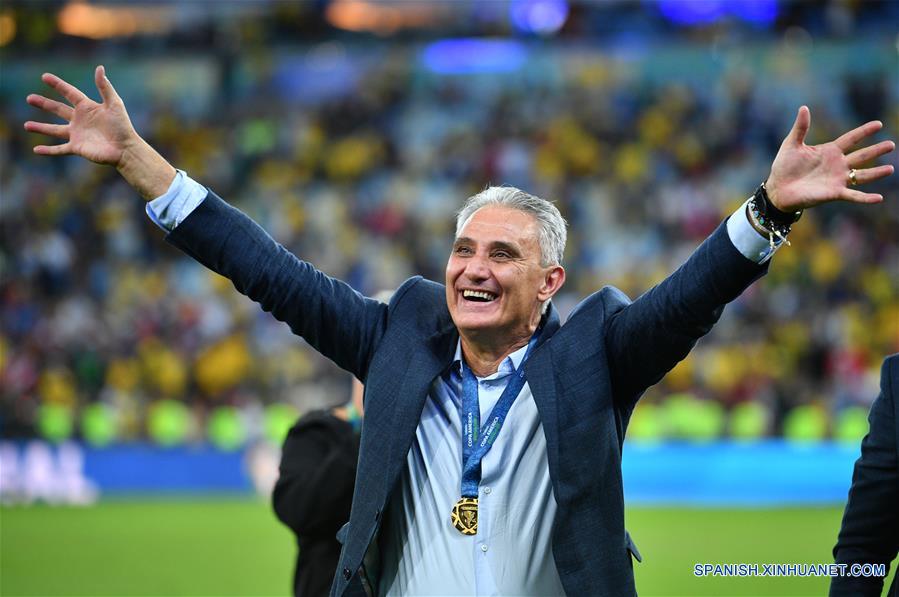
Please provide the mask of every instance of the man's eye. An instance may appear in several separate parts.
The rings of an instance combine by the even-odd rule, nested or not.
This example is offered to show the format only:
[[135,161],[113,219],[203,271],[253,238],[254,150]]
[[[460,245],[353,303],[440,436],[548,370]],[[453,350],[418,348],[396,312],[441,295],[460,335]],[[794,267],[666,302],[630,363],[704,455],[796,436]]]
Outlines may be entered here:
[[470,247],[460,246],[455,249],[456,254],[463,255],[467,255],[471,253]]
[[508,252],[504,251],[496,251],[493,253],[493,257],[499,259],[507,259],[511,257],[511,256]]

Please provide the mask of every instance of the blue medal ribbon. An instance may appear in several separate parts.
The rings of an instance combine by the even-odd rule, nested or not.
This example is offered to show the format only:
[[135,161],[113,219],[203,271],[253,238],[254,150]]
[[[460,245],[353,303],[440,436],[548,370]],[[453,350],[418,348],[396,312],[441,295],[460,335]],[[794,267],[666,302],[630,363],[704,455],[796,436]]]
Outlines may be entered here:
[[462,457],[463,466],[461,488],[462,498],[477,498],[482,473],[481,468],[481,461],[494,444],[509,410],[526,382],[524,366],[539,337],[539,328],[529,341],[525,355],[518,368],[514,370],[507,385],[487,419],[487,423],[482,433],[480,426],[480,415],[478,393],[478,381],[470,368],[463,362],[462,369],[462,406],[461,410],[463,442]]

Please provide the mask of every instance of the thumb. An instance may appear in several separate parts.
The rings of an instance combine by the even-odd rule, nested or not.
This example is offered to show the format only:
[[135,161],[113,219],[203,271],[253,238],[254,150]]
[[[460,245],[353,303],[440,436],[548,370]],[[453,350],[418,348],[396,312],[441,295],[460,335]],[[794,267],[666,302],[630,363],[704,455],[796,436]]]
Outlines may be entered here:
[[800,107],[792,128],[787,138],[787,140],[796,145],[802,145],[810,126],[810,112],[808,107],[804,105]]
[[120,100],[120,98],[109,80],[106,76],[104,65],[98,65],[95,70],[95,83],[100,93],[102,99],[105,104],[111,101]]

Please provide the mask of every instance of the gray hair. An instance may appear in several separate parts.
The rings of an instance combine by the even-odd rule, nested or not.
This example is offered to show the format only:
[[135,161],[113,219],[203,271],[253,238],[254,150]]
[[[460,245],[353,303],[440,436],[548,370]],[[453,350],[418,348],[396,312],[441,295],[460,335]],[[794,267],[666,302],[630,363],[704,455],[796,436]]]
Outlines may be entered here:
[[460,235],[463,227],[477,211],[483,207],[496,205],[518,210],[532,215],[538,221],[539,235],[538,239],[541,251],[541,265],[545,267],[552,265],[561,265],[567,239],[567,223],[553,203],[510,186],[492,186],[467,199],[457,216],[456,223],[456,238]]

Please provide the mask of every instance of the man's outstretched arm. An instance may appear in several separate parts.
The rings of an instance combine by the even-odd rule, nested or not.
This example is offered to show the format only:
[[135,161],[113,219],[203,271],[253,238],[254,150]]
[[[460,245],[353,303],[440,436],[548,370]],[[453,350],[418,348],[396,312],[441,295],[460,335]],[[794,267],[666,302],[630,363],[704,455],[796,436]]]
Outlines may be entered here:
[[[360,379],[366,379],[368,365],[386,324],[387,305],[362,296],[343,282],[327,276],[291,254],[246,216],[205,189],[183,222],[168,222],[168,240],[209,268],[231,279],[237,289],[251,298],[305,339],[315,348]],[[94,102],[78,89],[53,74],[44,74],[42,80],[58,92],[68,103],[33,94],[26,99],[29,104],[62,118],[67,124],[53,124],[29,121],[24,124],[26,130],[59,138],[65,141],[58,145],[39,145],[33,149],[39,156],[77,155],[97,163],[114,166],[130,185],[147,201],[166,195],[176,180],[177,171],[135,132],[122,100],[107,77],[102,65],[95,69],[95,81],[103,102]]]
[[[726,230],[723,226],[699,248],[687,262],[663,282],[607,320],[606,336],[615,393],[620,405],[629,410],[644,390],[661,379],[719,319],[725,304],[736,298],[765,269],[742,247],[735,247],[734,230],[745,229],[749,223],[767,237],[749,208],[731,216]],[[785,215],[833,201],[843,201],[866,204],[882,202],[881,194],[860,191],[856,186],[883,178],[893,173],[893,166],[885,165],[863,168],[867,162],[892,151],[896,147],[894,141],[885,141],[852,151],[853,147],[881,129],[880,121],[869,122],[848,132],[831,142],[813,146],[804,143],[810,124],[808,107],[802,106],[773,163],[766,185],[770,204]]]

